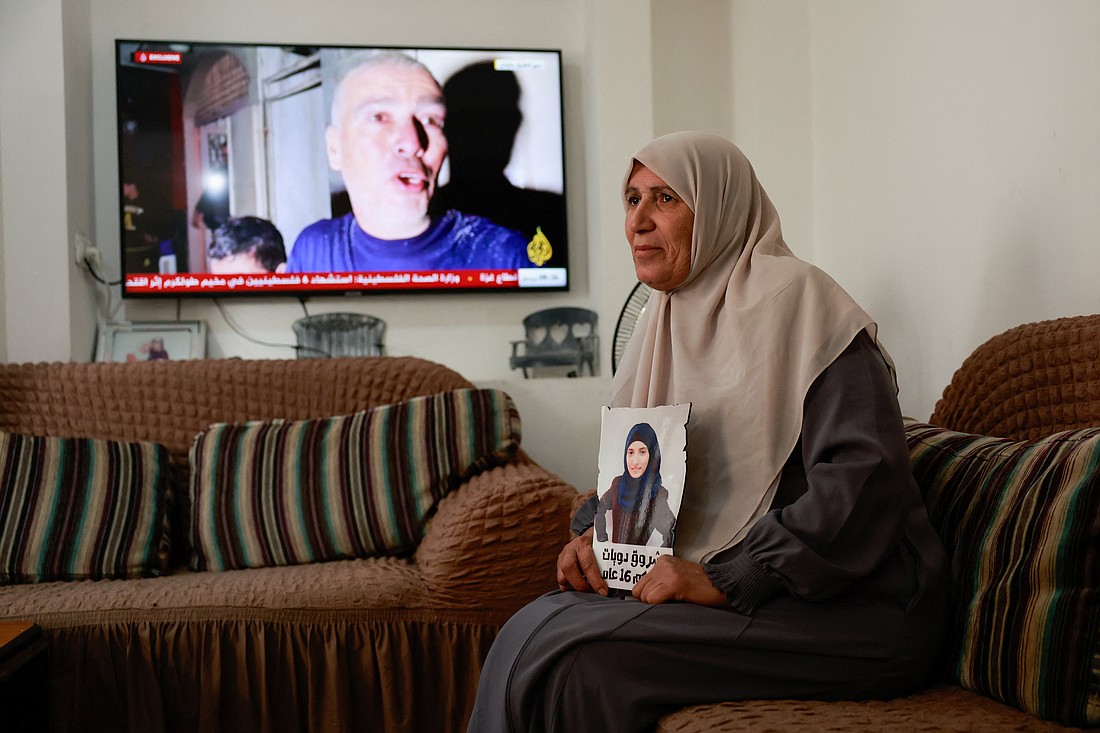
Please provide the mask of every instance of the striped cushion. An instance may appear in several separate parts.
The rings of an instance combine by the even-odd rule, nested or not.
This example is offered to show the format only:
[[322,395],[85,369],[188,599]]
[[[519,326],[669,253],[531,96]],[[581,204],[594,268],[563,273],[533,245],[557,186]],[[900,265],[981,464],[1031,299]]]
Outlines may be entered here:
[[168,455],[165,447],[149,443],[126,443],[96,439],[40,437],[0,433],[0,584],[54,580],[126,578],[160,574],[167,566],[169,546],[167,521],[169,500]]
[[519,415],[507,393],[495,390],[464,389],[416,398],[347,416],[297,421],[269,421],[214,425],[196,437],[191,450],[193,569],[224,569],[295,564],[338,559],[404,553],[414,548],[422,536],[426,521],[438,501],[464,478],[510,459],[520,444]]
[[1100,724],[1100,428],[1062,432],[1046,438],[1022,442],[955,432],[911,421],[906,426],[913,468],[933,522],[950,553],[955,594],[948,652],[949,674],[961,685],[1045,718],[1072,725]]

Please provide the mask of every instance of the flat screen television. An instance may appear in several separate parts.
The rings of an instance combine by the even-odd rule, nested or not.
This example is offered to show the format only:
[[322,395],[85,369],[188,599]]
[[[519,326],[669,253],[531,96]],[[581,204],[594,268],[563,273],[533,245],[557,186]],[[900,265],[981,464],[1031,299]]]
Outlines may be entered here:
[[137,40],[116,40],[116,64],[121,266],[124,297],[459,292],[567,291],[570,282],[565,195],[561,52],[533,49],[367,47]]

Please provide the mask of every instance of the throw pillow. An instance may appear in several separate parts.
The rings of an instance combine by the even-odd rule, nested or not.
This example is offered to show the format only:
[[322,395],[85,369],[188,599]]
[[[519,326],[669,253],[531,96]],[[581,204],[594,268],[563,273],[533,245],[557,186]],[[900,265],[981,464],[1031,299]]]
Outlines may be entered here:
[[274,566],[409,552],[420,541],[427,519],[440,499],[463,480],[491,466],[507,462],[517,449],[520,441],[519,415],[508,394],[495,390],[463,389],[421,397],[346,416],[296,421],[277,420],[214,425],[196,437],[190,452],[192,475],[192,568],[199,570]]
[[0,584],[57,580],[129,578],[160,574],[166,569],[169,550],[168,504],[169,492],[168,451],[161,445],[138,442],[121,442],[98,439],[26,436],[0,432]]
[[1030,441],[1016,441],[955,432],[916,422],[906,424],[913,472],[921,489],[932,520],[951,556],[954,601],[948,640],[948,673],[962,686],[1048,719],[1075,726],[1100,724],[1100,428],[1069,431]]

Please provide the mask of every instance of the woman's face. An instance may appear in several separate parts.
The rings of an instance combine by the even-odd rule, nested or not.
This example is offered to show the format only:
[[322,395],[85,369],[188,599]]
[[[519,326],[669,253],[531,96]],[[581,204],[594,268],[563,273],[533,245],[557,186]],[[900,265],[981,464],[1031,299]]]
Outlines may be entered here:
[[625,230],[630,246],[638,280],[657,290],[668,291],[680,286],[687,279],[691,264],[691,246],[694,215],[688,204],[673,191],[664,181],[642,164],[635,162],[624,193],[626,204]]
[[649,450],[645,443],[638,441],[633,441],[628,445],[626,453],[626,465],[628,473],[632,478],[639,478],[645,471],[648,465],[650,457]]

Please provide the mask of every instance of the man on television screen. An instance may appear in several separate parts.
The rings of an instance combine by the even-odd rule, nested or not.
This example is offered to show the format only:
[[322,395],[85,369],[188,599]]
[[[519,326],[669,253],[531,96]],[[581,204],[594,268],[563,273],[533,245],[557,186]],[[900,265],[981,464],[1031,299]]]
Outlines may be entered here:
[[428,209],[448,147],[443,129],[446,110],[440,85],[427,68],[407,55],[383,51],[348,71],[338,86],[332,104],[332,117],[325,136],[329,166],[341,173],[351,204],[351,213],[313,223],[300,233],[288,257],[287,272],[413,271],[479,269],[509,270],[528,265],[525,239],[516,232],[479,217],[449,210],[433,218]]

